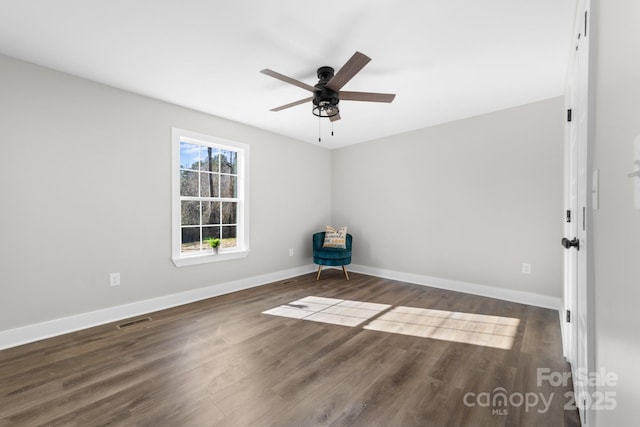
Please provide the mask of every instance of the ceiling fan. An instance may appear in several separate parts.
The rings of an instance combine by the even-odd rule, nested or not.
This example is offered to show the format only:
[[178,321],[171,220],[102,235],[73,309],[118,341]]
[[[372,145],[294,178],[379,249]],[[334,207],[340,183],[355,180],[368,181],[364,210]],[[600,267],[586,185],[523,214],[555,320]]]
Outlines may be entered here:
[[313,96],[289,103],[269,110],[276,112],[311,101],[313,105],[313,114],[319,117],[328,117],[332,122],[341,119],[338,105],[341,100],[390,103],[395,98],[395,94],[365,92],[341,91],[342,87],[348,82],[372,59],[357,51],[336,74],[331,66],[323,66],[317,69],[318,83],[312,86],[269,69],[262,69],[261,73],[312,92]]

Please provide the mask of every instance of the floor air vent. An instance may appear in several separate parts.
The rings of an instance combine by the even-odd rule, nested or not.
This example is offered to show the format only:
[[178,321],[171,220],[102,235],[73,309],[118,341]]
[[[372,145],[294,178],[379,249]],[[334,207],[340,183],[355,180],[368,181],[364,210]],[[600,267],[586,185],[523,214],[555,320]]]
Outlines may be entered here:
[[146,318],[141,318],[117,325],[118,330],[119,329],[123,329],[137,325],[141,323],[143,323],[148,322],[152,320],[150,317],[144,317]]

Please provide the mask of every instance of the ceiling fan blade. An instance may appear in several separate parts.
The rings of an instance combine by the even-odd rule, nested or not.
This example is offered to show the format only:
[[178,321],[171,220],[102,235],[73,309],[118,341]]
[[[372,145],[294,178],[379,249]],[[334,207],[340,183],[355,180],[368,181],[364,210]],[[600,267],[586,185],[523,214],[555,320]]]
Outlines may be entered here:
[[311,101],[314,97],[311,97],[303,99],[297,101],[271,109],[270,111],[276,112],[279,111],[298,105]]
[[338,114],[337,114],[333,116],[329,117],[330,121],[333,122],[341,119],[339,112]]
[[381,93],[361,92],[343,91],[339,91],[339,99],[342,100],[358,101],[377,102],[382,102],[389,103],[393,101],[396,95],[394,94]]
[[337,92],[349,81],[372,59],[367,56],[357,51],[354,54],[344,65],[331,79],[326,85],[325,87],[329,89]]
[[317,89],[312,86],[307,84],[300,81],[284,75],[269,69],[264,69],[259,72],[266,75],[267,75],[285,82],[299,87],[308,91],[315,92]]

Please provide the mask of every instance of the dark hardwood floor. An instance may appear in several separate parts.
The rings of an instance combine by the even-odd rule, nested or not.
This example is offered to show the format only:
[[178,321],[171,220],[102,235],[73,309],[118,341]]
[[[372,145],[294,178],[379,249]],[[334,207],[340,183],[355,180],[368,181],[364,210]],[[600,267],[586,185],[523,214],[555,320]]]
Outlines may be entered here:
[[[318,283],[312,274],[151,314],[152,320],[120,329],[113,323],[6,350],[0,352],[0,426],[248,426],[257,427],[350,426],[579,426],[578,416],[575,410],[565,410],[571,385],[552,387],[548,381],[538,381],[537,368],[547,368],[552,372],[567,372],[569,368],[562,356],[558,313],[550,310],[352,273],[347,283],[341,270],[326,270]],[[511,350],[366,330],[362,326],[349,327],[268,315],[262,311],[311,295],[324,297],[508,317],[521,319]],[[503,407],[498,398],[501,390],[508,400]],[[541,399],[551,402],[547,410]],[[534,407],[534,394],[539,400]]]

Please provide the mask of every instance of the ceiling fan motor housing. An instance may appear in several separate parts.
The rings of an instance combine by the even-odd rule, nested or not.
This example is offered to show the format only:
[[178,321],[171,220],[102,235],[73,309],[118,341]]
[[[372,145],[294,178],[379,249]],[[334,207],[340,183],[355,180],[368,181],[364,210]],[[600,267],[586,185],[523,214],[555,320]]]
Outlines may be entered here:
[[317,75],[319,79],[318,83],[314,86],[316,89],[313,96],[313,114],[320,117],[331,117],[337,115],[339,111],[338,105],[339,101],[338,92],[332,90],[325,87],[334,75],[334,68],[327,66],[322,66],[317,71]]

